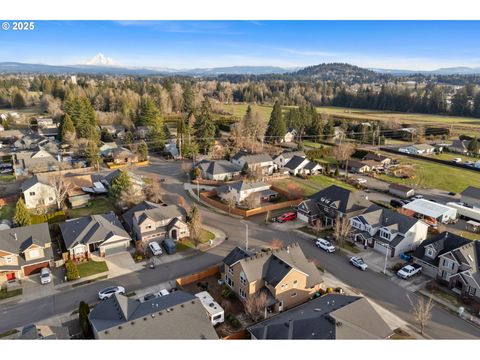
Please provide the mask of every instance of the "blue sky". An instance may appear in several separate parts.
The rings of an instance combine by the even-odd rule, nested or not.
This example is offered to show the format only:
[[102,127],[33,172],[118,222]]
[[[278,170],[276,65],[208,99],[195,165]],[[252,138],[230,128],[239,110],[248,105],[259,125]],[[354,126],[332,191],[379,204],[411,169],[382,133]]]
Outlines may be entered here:
[[266,65],[290,67],[312,65],[324,62],[346,62],[367,67],[425,70],[454,66],[480,66],[480,22],[468,21],[157,21],[37,21],[35,31],[0,31],[0,61],[12,61],[53,64],[84,64],[98,53],[104,54],[119,65],[131,66],[166,67],[178,69],[187,68],[244,65]]

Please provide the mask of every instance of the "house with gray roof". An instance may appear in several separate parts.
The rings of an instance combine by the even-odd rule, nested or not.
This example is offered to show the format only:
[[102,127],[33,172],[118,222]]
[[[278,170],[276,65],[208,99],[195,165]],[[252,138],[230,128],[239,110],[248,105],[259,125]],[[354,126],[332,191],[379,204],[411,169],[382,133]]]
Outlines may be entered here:
[[68,220],[60,224],[60,228],[65,249],[69,254],[71,259],[79,259],[88,258],[92,252],[101,256],[106,256],[118,253],[127,250],[131,242],[131,238],[125,230],[116,215],[112,212],[106,214],[94,215]]
[[247,163],[248,168],[251,170],[259,168],[261,169],[263,174],[268,175],[272,174],[276,167],[270,155],[266,153],[251,154],[244,150],[239,150],[231,159],[231,163],[238,165],[242,170]]
[[45,267],[49,267],[53,260],[53,252],[51,246],[51,238],[47,222],[46,223],[32,225],[8,229],[0,230],[0,285],[4,283],[17,280],[38,272]]
[[312,226],[317,220],[321,221],[325,226],[331,226],[336,218],[348,218],[360,214],[372,204],[369,201],[357,193],[335,185],[333,185],[321,190],[302,202],[297,207],[297,213],[298,219],[306,222]]
[[306,154],[302,151],[295,151],[285,150],[278,155],[273,159],[274,163],[277,167],[278,168],[283,168],[294,156],[298,156],[304,158],[306,157]]
[[269,201],[278,196],[277,192],[271,189],[271,184],[261,181],[255,182],[251,182],[243,180],[221,186],[216,189],[217,194],[222,200],[227,201],[231,198],[234,198],[237,204],[241,204],[250,196],[257,196],[259,202]]
[[367,299],[362,297],[333,294],[327,294],[321,297],[316,298],[287,311],[281,313],[248,328],[252,338],[256,340],[368,340],[389,338],[394,332],[390,327]]
[[265,293],[265,307],[268,312],[278,312],[294,307],[308,300],[312,295],[318,291],[323,280],[321,275],[315,264],[306,258],[298,242],[279,249],[271,249],[267,251],[251,252],[238,247],[234,249],[224,258],[222,270],[222,278],[227,286],[244,302],[261,293]]
[[456,139],[458,140],[453,140],[451,145],[448,146],[449,151],[461,154],[468,154],[469,152],[468,147],[470,143],[471,140],[464,140]]
[[100,181],[105,187],[109,188],[113,180],[117,177],[123,172],[126,172],[130,181],[130,183],[134,192],[141,192],[145,186],[145,184],[141,176],[128,170],[122,169],[117,169],[102,177]]
[[299,156],[295,155],[284,165],[284,169],[286,169],[290,174],[295,176],[299,174],[304,175],[311,175],[315,174],[319,172],[323,169],[321,165],[304,157]]
[[178,240],[189,236],[189,229],[186,220],[186,213],[184,209],[177,205],[156,204],[148,201],[145,201],[133,207],[125,213],[122,217],[134,240],[147,243],[151,241],[160,241],[167,238],[175,240]]
[[230,180],[233,178],[240,176],[242,169],[240,166],[226,160],[213,160],[211,161],[203,160],[196,165],[200,170],[202,178],[210,180],[215,180],[219,181]]
[[448,286],[453,291],[462,296],[471,298],[480,302],[480,244],[476,241],[472,241],[455,234],[448,232],[443,232],[421,243],[414,252],[414,261],[422,266],[422,272],[427,275]]
[[108,299],[96,305],[89,314],[89,319],[95,339],[103,340],[111,339],[140,340],[195,340],[208,339],[217,340],[218,336],[205,311],[200,299],[191,294],[181,291],[176,291],[167,295],[151,299],[144,302],[139,302],[122,295],[116,294]]
[[379,252],[393,257],[407,251],[414,250],[417,245],[427,238],[428,230],[428,224],[416,218],[405,215],[390,209],[383,208],[377,205],[372,205],[361,214],[355,216],[349,219],[352,227],[352,236],[355,241],[368,246]]
[[478,187],[472,186],[468,186],[465,190],[461,192],[461,197],[460,201],[469,206],[473,207],[480,208],[480,188]]
[[18,176],[48,172],[70,168],[72,166],[67,162],[59,161],[59,159],[44,149],[40,149],[35,151],[24,151],[13,154],[13,164],[15,175]]

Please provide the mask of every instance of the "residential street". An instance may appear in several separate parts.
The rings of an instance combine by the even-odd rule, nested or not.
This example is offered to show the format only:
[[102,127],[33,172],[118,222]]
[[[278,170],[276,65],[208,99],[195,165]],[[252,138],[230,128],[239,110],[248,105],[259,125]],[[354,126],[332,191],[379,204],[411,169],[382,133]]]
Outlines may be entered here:
[[[371,270],[364,272],[357,270],[348,263],[346,256],[340,253],[328,254],[315,247],[311,239],[292,231],[279,231],[270,225],[260,225],[252,221],[244,222],[236,218],[226,216],[201,206],[201,213],[204,223],[224,231],[229,239],[207,253],[203,253],[151,269],[146,269],[118,277],[113,280],[98,282],[68,290],[64,289],[58,293],[29,302],[10,303],[0,306],[0,332],[50,317],[76,309],[81,300],[94,304],[97,300],[97,292],[108,285],[117,284],[124,286],[128,293],[189,274],[219,263],[228,252],[236,245],[245,246],[245,237],[246,225],[248,223],[249,247],[267,246],[275,238],[282,240],[285,244],[298,241],[308,258],[317,261],[320,266],[363,294],[408,322],[415,324],[411,311],[411,306],[407,296],[407,290],[386,277]],[[435,306],[432,319],[426,330],[428,336],[441,339],[480,338],[480,328],[473,326],[442,308]],[[179,162],[168,162],[152,157],[151,165],[137,170],[143,175],[156,174],[166,179],[162,186],[166,193],[166,201],[178,201],[178,196],[183,196],[188,203],[193,203],[184,190]],[[417,295],[410,293],[411,299],[415,300]]]

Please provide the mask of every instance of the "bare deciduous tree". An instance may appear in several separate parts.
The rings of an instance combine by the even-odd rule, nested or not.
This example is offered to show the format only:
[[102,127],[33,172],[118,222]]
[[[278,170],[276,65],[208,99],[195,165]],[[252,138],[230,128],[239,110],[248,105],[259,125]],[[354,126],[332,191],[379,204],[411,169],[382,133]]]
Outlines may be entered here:
[[163,196],[162,189],[159,182],[155,179],[151,179],[151,181],[145,188],[144,193],[145,191],[145,196],[147,200],[152,202],[157,203],[161,202]]
[[181,164],[181,168],[182,172],[183,173],[185,177],[189,176],[190,172],[192,171],[193,167],[192,163],[187,161],[183,161]]
[[303,198],[305,194],[305,190],[298,185],[293,183],[289,183],[287,186],[288,198],[291,199],[296,199]]
[[279,249],[284,247],[284,242],[281,240],[277,238],[274,238],[270,243],[270,248],[273,249]]
[[317,218],[313,226],[315,232],[318,237],[324,228],[324,226],[321,220]]
[[342,245],[349,236],[351,232],[351,226],[350,222],[346,219],[343,219],[339,217],[335,220],[333,227],[333,234],[336,242],[340,245]]
[[226,198],[226,203],[229,211],[229,215],[231,214],[231,210],[235,208],[236,204],[236,198],[233,196]]
[[344,164],[345,168],[345,177],[348,178],[348,161],[354,152],[355,148],[354,144],[350,143],[344,143],[342,144],[337,146],[333,149],[333,153],[337,160],[338,160]]
[[415,318],[415,320],[419,323],[420,327],[420,332],[423,336],[425,328],[427,324],[431,319],[433,306],[433,300],[431,296],[427,302],[421,295],[416,302],[412,301],[412,300],[408,294],[407,296],[412,307],[413,314]]
[[267,295],[265,291],[259,291],[249,296],[248,296],[245,302],[244,307],[245,313],[255,322],[259,320],[265,312],[265,309],[267,305]]
[[245,206],[249,209],[253,209],[259,206],[260,204],[260,198],[258,194],[257,193],[253,193],[249,195],[244,201]]
[[72,186],[72,184],[68,181],[65,178],[62,174],[61,174],[49,177],[49,183],[53,190],[55,196],[55,200],[57,205],[57,209],[61,211],[62,205],[68,193]]
[[132,186],[129,186],[121,192],[117,202],[120,207],[130,207],[138,204],[144,200],[145,200],[145,196],[142,191],[139,191]]

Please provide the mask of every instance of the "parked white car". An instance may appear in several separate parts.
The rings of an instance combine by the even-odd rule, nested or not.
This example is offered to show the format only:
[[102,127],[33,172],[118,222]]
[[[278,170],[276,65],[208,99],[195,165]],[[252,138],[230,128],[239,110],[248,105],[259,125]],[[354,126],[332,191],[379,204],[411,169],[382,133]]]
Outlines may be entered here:
[[356,178],[355,181],[359,184],[363,184],[367,183],[367,180],[362,178]]
[[357,258],[359,257],[352,256],[349,260],[350,263],[354,266],[362,270],[362,271],[366,271],[368,267],[367,265],[362,258]]
[[329,253],[331,253],[335,252],[336,248],[328,241],[324,239],[320,238],[318,238],[315,243],[315,245],[321,249]]
[[462,159],[460,158],[454,158],[452,161],[452,162],[457,163],[461,163],[462,161]]
[[166,289],[161,289],[156,295],[156,296],[161,297],[169,294],[169,291]]
[[125,294],[125,288],[121,286],[112,286],[103,289],[99,291],[98,296],[99,299],[101,300],[105,300],[109,298],[115,294],[119,294],[121,295]]
[[41,283],[42,285],[46,284],[51,283],[52,279],[51,272],[49,268],[47,267],[41,269],[40,277]]
[[149,243],[149,247],[154,256],[157,256],[162,255],[162,250],[158,242],[153,241]]

